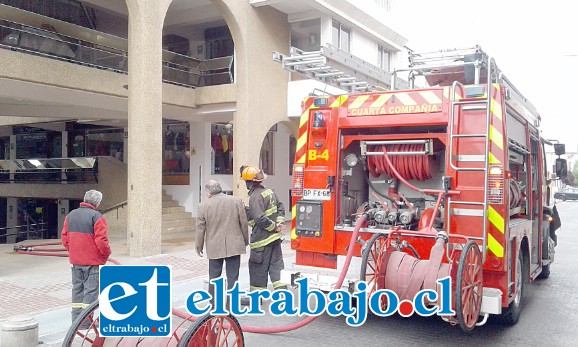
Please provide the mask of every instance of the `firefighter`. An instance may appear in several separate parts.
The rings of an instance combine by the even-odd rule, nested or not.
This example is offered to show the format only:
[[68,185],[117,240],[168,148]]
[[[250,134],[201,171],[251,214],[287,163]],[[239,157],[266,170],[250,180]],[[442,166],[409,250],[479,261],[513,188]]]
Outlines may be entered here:
[[241,171],[241,179],[245,181],[250,196],[248,213],[248,223],[252,228],[250,240],[250,256],[249,263],[250,287],[251,291],[267,289],[268,277],[270,277],[274,289],[287,288],[280,281],[280,273],[284,266],[281,245],[282,231],[285,225],[284,207],[272,190],[264,187],[261,182],[267,177],[259,168],[252,166],[242,166]]

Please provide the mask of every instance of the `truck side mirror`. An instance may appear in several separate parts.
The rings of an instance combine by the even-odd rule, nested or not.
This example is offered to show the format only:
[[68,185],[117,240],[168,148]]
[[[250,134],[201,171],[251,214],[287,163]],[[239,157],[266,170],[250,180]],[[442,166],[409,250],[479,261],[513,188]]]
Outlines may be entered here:
[[558,158],[557,157],[555,164],[556,172],[556,176],[561,178],[566,176],[567,174],[567,163],[566,159]]
[[556,156],[557,155],[561,155],[565,154],[565,144],[557,143],[558,144],[554,144],[554,148]]

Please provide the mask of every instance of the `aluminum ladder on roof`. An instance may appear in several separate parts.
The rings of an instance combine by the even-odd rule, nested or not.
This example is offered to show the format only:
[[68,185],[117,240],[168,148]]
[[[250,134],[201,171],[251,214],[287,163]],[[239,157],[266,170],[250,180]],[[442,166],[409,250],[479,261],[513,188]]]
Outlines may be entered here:
[[[285,55],[277,52],[273,52],[273,60],[280,63],[285,70],[302,74],[306,77],[312,79],[325,83],[344,90],[350,93],[356,93],[391,89],[390,85],[392,74],[353,55],[332,45],[328,44],[325,46],[321,46],[318,51],[304,51],[294,47],[290,47],[290,55]],[[396,83],[406,89],[409,88],[408,82],[397,77]]]

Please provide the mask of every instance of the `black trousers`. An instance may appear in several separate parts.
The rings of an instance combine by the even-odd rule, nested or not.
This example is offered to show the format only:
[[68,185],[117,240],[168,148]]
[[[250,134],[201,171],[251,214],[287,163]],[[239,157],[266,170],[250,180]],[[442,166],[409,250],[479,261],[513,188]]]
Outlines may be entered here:
[[[220,277],[222,273],[223,263],[225,261],[227,284],[227,289],[232,289],[235,283],[238,281],[240,265],[240,255],[225,258],[209,259],[209,280]],[[211,284],[209,284],[209,292],[212,298],[214,298],[214,286]],[[211,299],[211,303],[215,304],[213,299]]]
[[281,245],[281,240],[277,240],[265,246],[254,249],[251,249],[249,264],[250,284],[250,291],[267,289],[268,278],[270,278],[274,289],[286,289],[286,285],[280,282],[280,273],[284,268],[284,264]]

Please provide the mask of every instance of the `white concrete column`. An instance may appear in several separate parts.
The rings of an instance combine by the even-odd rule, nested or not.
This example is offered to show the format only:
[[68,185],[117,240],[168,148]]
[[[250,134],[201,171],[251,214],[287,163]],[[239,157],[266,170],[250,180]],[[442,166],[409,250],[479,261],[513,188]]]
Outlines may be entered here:
[[[68,135],[69,135],[68,131],[62,131],[61,134],[62,138],[61,141],[62,145],[61,152],[61,158],[67,158],[68,156]],[[61,175],[62,183],[64,184],[68,183],[66,180],[66,175],[63,168]],[[59,218],[59,222],[58,237],[60,237],[60,233],[62,229],[62,228],[60,224],[60,215]]]
[[122,158],[123,162],[127,163],[128,161],[128,128],[123,128],[123,156]]
[[[18,198],[9,197],[7,200],[7,227],[13,227],[18,225]],[[6,237],[6,244],[15,243],[18,235],[11,235]],[[8,233],[12,234],[20,231],[20,229],[8,229]]]
[[68,157],[68,131],[62,131],[61,134],[62,138],[61,140],[62,144],[61,153],[61,157],[64,158]]
[[129,16],[128,40],[129,44],[128,55],[128,129],[130,137],[128,143],[128,199],[127,242],[130,255],[139,257],[160,254],[161,250],[162,188],[162,31],[166,12],[172,0],[145,1],[135,0],[126,0]]
[[58,209],[58,238],[61,238],[61,233],[62,231],[65,218],[69,212],[70,202],[68,199],[60,199],[59,198],[57,207]]
[[16,159],[16,135],[11,135],[10,138],[10,154],[9,152],[10,157],[8,158],[12,159]]
[[[9,151],[9,159],[16,159],[16,135],[12,135],[10,136]],[[11,181],[14,180],[14,169],[11,169],[10,175],[9,178]]]
[[258,165],[262,142],[271,126],[281,121],[287,121],[287,100],[289,73],[271,59],[271,51],[287,53],[290,45],[290,28],[286,15],[269,6],[255,8],[248,1],[228,0],[212,0],[223,15],[231,32],[235,46],[235,61],[237,96],[236,112],[234,116],[234,134],[235,138],[233,164],[233,189],[235,196],[246,197],[246,188],[238,173],[241,165]]

